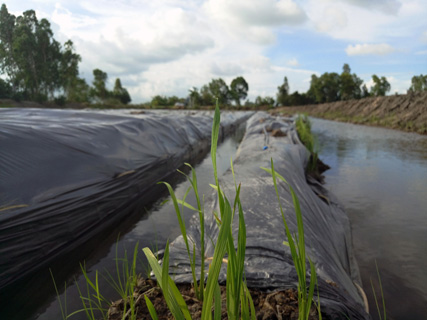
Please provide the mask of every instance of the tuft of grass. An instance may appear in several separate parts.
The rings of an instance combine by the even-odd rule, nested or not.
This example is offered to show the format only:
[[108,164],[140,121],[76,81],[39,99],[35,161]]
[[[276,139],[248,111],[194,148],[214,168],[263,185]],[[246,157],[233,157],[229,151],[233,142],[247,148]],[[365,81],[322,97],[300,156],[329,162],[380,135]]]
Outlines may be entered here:
[[[197,181],[194,169],[192,168],[192,178],[187,176],[195,193],[199,208],[194,208],[183,199],[177,199],[172,188],[168,184],[164,183],[168,189],[172,199],[186,247],[192,271],[194,288],[198,291],[199,299],[203,299],[203,303],[201,319],[206,320],[212,320],[212,306],[215,320],[221,318],[221,296],[218,279],[225,255],[227,254],[227,269],[226,300],[228,319],[237,319],[241,317],[256,319],[252,299],[244,281],[244,263],[246,244],[246,230],[242,206],[240,199],[240,185],[235,184],[236,194],[232,205],[222,190],[219,183],[217,169],[216,155],[220,124],[220,113],[217,101],[212,130],[211,154],[214,172],[215,185],[212,186],[217,192],[219,212],[213,212],[219,228],[219,234],[215,245],[214,254],[207,273],[207,281],[204,285],[204,271],[203,266],[205,262],[204,249],[204,210],[200,203],[197,187]],[[166,301],[170,310],[176,319],[188,319],[187,312],[188,308],[185,304],[179,291],[174,289],[175,285],[167,272],[169,255],[169,244],[167,244],[162,268],[148,247],[143,250],[160,284]],[[195,265],[196,255],[194,242],[191,251],[184,222],[182,218],[182,211],[185,206],[199,213],[200,223],[202,232],[201,245],[201,264],[200,283],[198,286],[195,274]],[[234,246],[234,240],[232,234],[232,225],[234,216],[237,211],[239,219],[239,225],[237,247]]]
[[308,166],[309,171],[317,171],[318,150],[318,146],[316,141],[311,131],[311,123],[306,114],[303,115],[298,115],[298,116],[295,122],[297,132],[299,137],[301,141],[311,154],[310,160]]
[[[265,168],[261,168],[272,175],[274,185],[287,237],[288,241],[284,241],[284,244],[290,248],[291,254],[298,277],[298,298],[299,320],[308,319],[310,310],[312,304],[315,284],[317,283],[317,277],[314,265],[309,257],[308,258],[310,266],[310,283],[307,289],[306,274],[306,258],[304,232],[302,214],[298,198],[290,184],[286,180],[286,179],[274,170],[273,158],[271,160],[271,169]],[[277,186],[277,178],[285,183],[289,187],[294,205],[297,223],[298,234],[292,235],[286,221]],[[321,304],[319,300],[317,304]]]
[[378,267],[376,260],[375,259],[375,264],[379,283],[383,309],[382,315],[381,316],[381,311],[379,305],[376,293],[374,289],[374,285],[373,284],[372,279],[370,279],[371,286],[374,297],[375,302],[379,318],[381,320],[383,319],[386,320],[386,309],[384,296],[381,279]]

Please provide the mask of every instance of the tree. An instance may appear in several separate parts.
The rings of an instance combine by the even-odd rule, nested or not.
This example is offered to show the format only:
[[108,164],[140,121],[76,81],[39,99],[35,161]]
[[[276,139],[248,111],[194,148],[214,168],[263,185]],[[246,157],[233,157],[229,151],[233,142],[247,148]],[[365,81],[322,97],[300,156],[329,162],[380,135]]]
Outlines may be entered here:
[[390,84],[384,76],[380,78],[378,76],[374,75],[372,77],[374,84],[371,88],[371,95],[376,96],[385,96],[387,92],[389,92],[391,88]]
[[208,85],[208,86],[210,93],[214,99],[217,98],[219,103],[225,105],[229,103],[230,96],[230,92],[228,87],[224,80],[221,78],[217,79],[213,79]]
[[94,69],[93,72],[94,79],[93,81],[93,85],[94,87],[92,91],[92,95],[94,98],[103,102],[104,101],[108,98],[109,94],[108,90],[106,88],[106,82],[108,78],[108,74],[99,69]]
[[232,99],[235,101],[237,106],[241,106],[240,101],[242,99],[246,99],[249,87],[247,82],[246,81],[243,77],[240,76],[232,80],[230,87],[230,91]]
[[284,106],[289,105],[288,97],[289,93],[289,86],[287,77],[284,77],[284,81],[282,85],[278,87],[277,99],[277,103]]
[[214,98],[210,90],[208,85],[203,85],[200,91],[201,100],[201,104],[206,105],[210,105],[214,103]]
[[198,90],[198,88],[194,87],[192,87],[189,91],[189,100],[190,108],[196,108],[202,104],[202,98]]
[[60,63],[60,79],[63,90],[67,100],[72,101],[77,96],[76,91],[78,86],[82,84],[78,76],[79,74],[79,70],[78,65],[81,60],[81,56],[76,53],[74,49],[73,42],[69,39],[64,45],[64,51],[63,51]]
[[364,98],[369,97],[370,95],[370,94],[367,88],[366,84],[363,84],[362,88],[361,97]]
[[336,73],[325,73],[320,76],[322,77],[317,77],[316,75],[312,75],[310,86],[308,93],[308,96],[314,100],[315,102],[320,103],[331,102],[340,100],[340,76]]
[[361,86],[363,82],[356,74],[351,75],[351,70],[349,64],[344,64],[343,71],[340,76],[340,88],[339,95],[341,100],[359,99],[362,93],[361,90]]
[[115,83],[113,91],[113,97],[115,98],[125,105],[131,102],[131,98],[128,92],[125,88],[122,87],[121,82],[119,78],[118,77],[115,81]]
[[9,14],[8,10],[5,4],[2,4],[0,11],[0,70],[9,77],[13,86],[11,91],[16,91],[14,86],[16,82],[17,73],[18,71],[15,60],[13,56],[13,35],[15,26],[16,16]]
[[268,96],[263,98],[264,97],[258,96],[257,97],[255,100],[255,105],[256,107],[267,106],[271,107],[273,106],[275,102],[273,98]]
[[416,92],[427,91],[427,75],[424,75],[424,77],[421,73],[419,76],[413,76],[411,80],[411,86],[409,89],[410,92]]

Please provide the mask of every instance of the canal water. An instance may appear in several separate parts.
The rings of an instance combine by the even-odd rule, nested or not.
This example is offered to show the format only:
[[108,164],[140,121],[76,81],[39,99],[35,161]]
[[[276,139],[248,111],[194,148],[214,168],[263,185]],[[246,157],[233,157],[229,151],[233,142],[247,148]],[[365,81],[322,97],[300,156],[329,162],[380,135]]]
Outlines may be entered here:
[[427,136],[420,135],[381,128],[362,126],[317,119],[312,119],[312,129],[317,137],[320,147],[320,158],[332,168],[325,173],[327,186],[343,204],[351,220],[354,248],[359,265],[364,289],[367,294],[373,319],[379,319],[371,286],[371,279],[378,297],[380,292],[375,263],[377,263],[382,283],[388,319],[426,319],[427,310]]

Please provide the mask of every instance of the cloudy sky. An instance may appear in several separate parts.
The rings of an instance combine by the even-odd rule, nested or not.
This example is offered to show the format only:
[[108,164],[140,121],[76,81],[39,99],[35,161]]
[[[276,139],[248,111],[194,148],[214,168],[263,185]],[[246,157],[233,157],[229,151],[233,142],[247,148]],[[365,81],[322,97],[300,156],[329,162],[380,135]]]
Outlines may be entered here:
[[287,75],[291,91],[307,92],[312,74],[320,75],[325,72],[341,73],[343,64],[348,62],[352,71],[362,78],[369,87],[372,75],[386,76],[391,85],[391,92],[405,93],[409,87],[412,75],[427,74],[427,0],[203,0],[92,0],[88,1],[72,0],[5,0],[10,13],[21,15],[24,10],[35,9],[38,19],[47,18],[51,23],[55,38],[62,43],[71,38],[82,59],[79,70],[88,83],[92,82],[92,70],[98,68],[108,73],[110,89],[116,77],[120,78],[136,103],[148,101],[156,94],[186,96],[189,88],[202,86],[214,78],[222,78],[229,84],[234,77],[243,76],[249,84],[249,97],[252,101],[258,95],[275,97],[278,87]]

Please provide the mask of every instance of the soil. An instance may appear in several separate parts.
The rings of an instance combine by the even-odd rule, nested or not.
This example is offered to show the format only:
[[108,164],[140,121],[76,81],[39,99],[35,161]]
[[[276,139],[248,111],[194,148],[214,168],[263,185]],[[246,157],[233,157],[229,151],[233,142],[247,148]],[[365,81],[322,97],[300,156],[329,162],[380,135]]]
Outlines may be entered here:
[[[291,319],[298,319],[298,295],[296,291],[292,289],[271,292],[267,292],[253,289],[249,289],[253,300],[256,312],[256,317],[258,320]],[[159,319],[166,319],[170,320],[174,319],[167,306],[164,300],[162,292],[155,281],[140,278],[134,295],[137,300],[136,307],[138,320],[147,319],[151,319],[148,309],[145,302],[144,295],[148,297],[153,304]],[[195,297],[193,288],[188,284],[184,285],[177,285],[184,298],[193,320],[200,319],[202,311],[202,302]],[[120,300],[113,303],[108,312],[108,320],[123,320],[124,301]],[[221,319],[227,319],[225,286],[221,286],[222,304],[222,312]],[[317,311],[313,306],[310,312],[309,320],[318,319]]]
[[277,108],[272,112],[278,112],[289,115],[297,113],[306,113],[311,116],[321,118],[352,123],[378,126],[423,134],[427,134],[427,92],[417,92],[404,95],[396,95],[381,97],[372,97],[356,100],[341,101],[330,103],[293,107],[283,107]]

